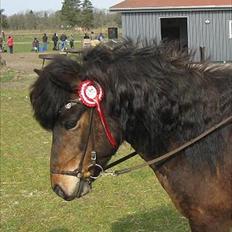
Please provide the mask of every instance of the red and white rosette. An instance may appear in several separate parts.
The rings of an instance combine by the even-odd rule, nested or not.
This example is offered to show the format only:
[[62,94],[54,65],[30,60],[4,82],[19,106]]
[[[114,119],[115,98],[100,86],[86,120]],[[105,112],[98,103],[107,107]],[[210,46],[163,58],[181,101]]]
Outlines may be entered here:
[[92,108],[96,107],[98,114],[101,120],[101,122],[103,126],[108,139],[112,146],[115,148],[117,144],[114,138],[111,133],[108,125],[106,120],[102,109],[101,108],[101,104],[100,104],[103,99],[104,94],[102,88],[97,82],[90,80],[85,80],[80,83],[78,91],[78,94],[80,98],[80,101],[86,106]]
[[103,97],[103,91],[100,85],[97,83],[90,80],[87,80],[80,83],[80,84],[78,93],[80,98],[81,102],[88,107],[93,108],[97,106],[97,102],[99,103],[102,101]]

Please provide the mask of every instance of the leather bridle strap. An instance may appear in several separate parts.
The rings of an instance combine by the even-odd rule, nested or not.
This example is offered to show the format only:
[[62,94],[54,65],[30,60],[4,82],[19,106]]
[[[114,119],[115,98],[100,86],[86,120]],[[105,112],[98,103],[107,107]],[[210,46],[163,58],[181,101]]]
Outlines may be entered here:
[[125,161],[135,156],[136,155],[137,155],[139,154],[135,151],[131,153],[113,162],[107,165],[104,170],[107,170]]
[[82,174],[83,164],[87,151],[89,142],[92,130],[93,120],[93,118],[94,108],[91,108],[90,111],[90,116],[88,128],[87,141],[85,145],[84,152],[82,156],[80,161],[79,166],[77,169],[77,170],[80,174],[81,172]]
[[[207,130],[195,138],[185,143],[181,146],[163,155],[151,160],[146,162],[132,167],[119,170],[113,171],[112,175],[118,176],[123,174],[128,173],[141,168],[151,165],[157,164],[170,158],[177,154],[177,153],[182,151],[187,148],[196,143],[216,130],[229,123],[232,121],[232,116],[230,116],[222,121],[216,125]],[[122,162],[121,160],[121,162],[118,160],[113,163],[108,165],[105,169],[104,171]],[[132,157],[138,153],[134,152],[128,155],[128,157],[131,158],[129,156],[133,156]],[[119,159],[124,161],[123,159]],[[127,156],[126,157],[123,158],[126,158]]]
[[80,178],[83,176],[83,172],[82,172],[84,160],[86,156],[89,142],[92,130],[93,120],[94,108],[91,108],[90,110],[90,114],[88,127],[87,132],[87,141],[86,141],[83,154],[79,163],[78,168],[73,171],[67,171],[51,170],[51,173],[54,174],[66,175],[70,176],[74,176]]

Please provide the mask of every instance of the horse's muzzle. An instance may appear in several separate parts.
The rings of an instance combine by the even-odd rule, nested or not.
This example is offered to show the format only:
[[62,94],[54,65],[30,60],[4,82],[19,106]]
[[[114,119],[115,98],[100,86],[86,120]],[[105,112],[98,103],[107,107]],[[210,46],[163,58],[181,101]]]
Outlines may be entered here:
[[67,201],[70,201],[76,199],[74,198],[79,198],[85,195],[90,192],[91,188],[91,183],[88,181],[87,180],[78,178],[79,177],[64,176],[57,174],[53,175],[52,176],[52,188],[55,193],[60,197]]

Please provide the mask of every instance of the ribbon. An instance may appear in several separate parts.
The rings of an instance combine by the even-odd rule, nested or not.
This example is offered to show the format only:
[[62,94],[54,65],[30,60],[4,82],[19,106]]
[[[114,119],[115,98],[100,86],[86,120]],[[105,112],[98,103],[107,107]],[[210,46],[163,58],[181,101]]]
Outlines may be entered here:
[[82,103],[88,107],[91,108],[97,107],[96,108],[107,137],[111,145],[112,145],[115,149],[117,144],[115,140],[115,139],[111,133],[103,111],[100,104],[103,99],[104,94],[102,89],[100,85],[96,82],[90,80],[86,80],[82,82],[81,82],[79,87],[78,94]]

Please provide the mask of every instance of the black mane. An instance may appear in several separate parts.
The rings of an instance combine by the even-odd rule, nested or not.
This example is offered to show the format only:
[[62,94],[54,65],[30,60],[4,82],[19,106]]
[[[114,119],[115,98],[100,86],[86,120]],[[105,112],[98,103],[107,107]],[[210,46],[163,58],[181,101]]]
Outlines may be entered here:
[[58,116],[60,108],[69,100],[71,95],[75,92],[76,87],[75,84],[81,69],[80,65],[74,61],[65,57],[61,57],[63,58],[58,58],[48,65],[41,71],[35,70],[39,75],[39,77],[31,87],[30,97],[31,101],[34,111],[34,115],[43,128],[49,130],[53,129],[53,128]]
[[[104,105],[106,111],[109,116],[119,118],[124,132],[125,139],[139,152],[149,155],[165,153],[171,142],[181,144],[194,137],[232,113],[232,68],[223,68],[219,65],[211,67],[209,64],[195,65],[191,63],[191,56],[184,51],[180,51],[170,46],[153,44],[149,45],[134,44],[129,40],[113,48],[105,46],[100,46],[86,51],[81,65],[67,58],[61,58],[54,61],[43,69],[38,79],[32,87],[30,95],[36,118],[42,126],[48,129],[53,129],[60,107],[68,101],[76,88],[78,81],[85,79],[93,79],[101,84],[106,94]],[[205,143],[200,143],[191,149],[187,149],[185,153],[199,153],[199,149],[204,151],[207,143],[215,140],[219,141],[210,151],[206,151],[203,159],[215,163],[218,158],[213,156],[214,151],[224,144],[220,139],[220,133],[209,136]],[[175,141],[171,141],[174,136]]]

